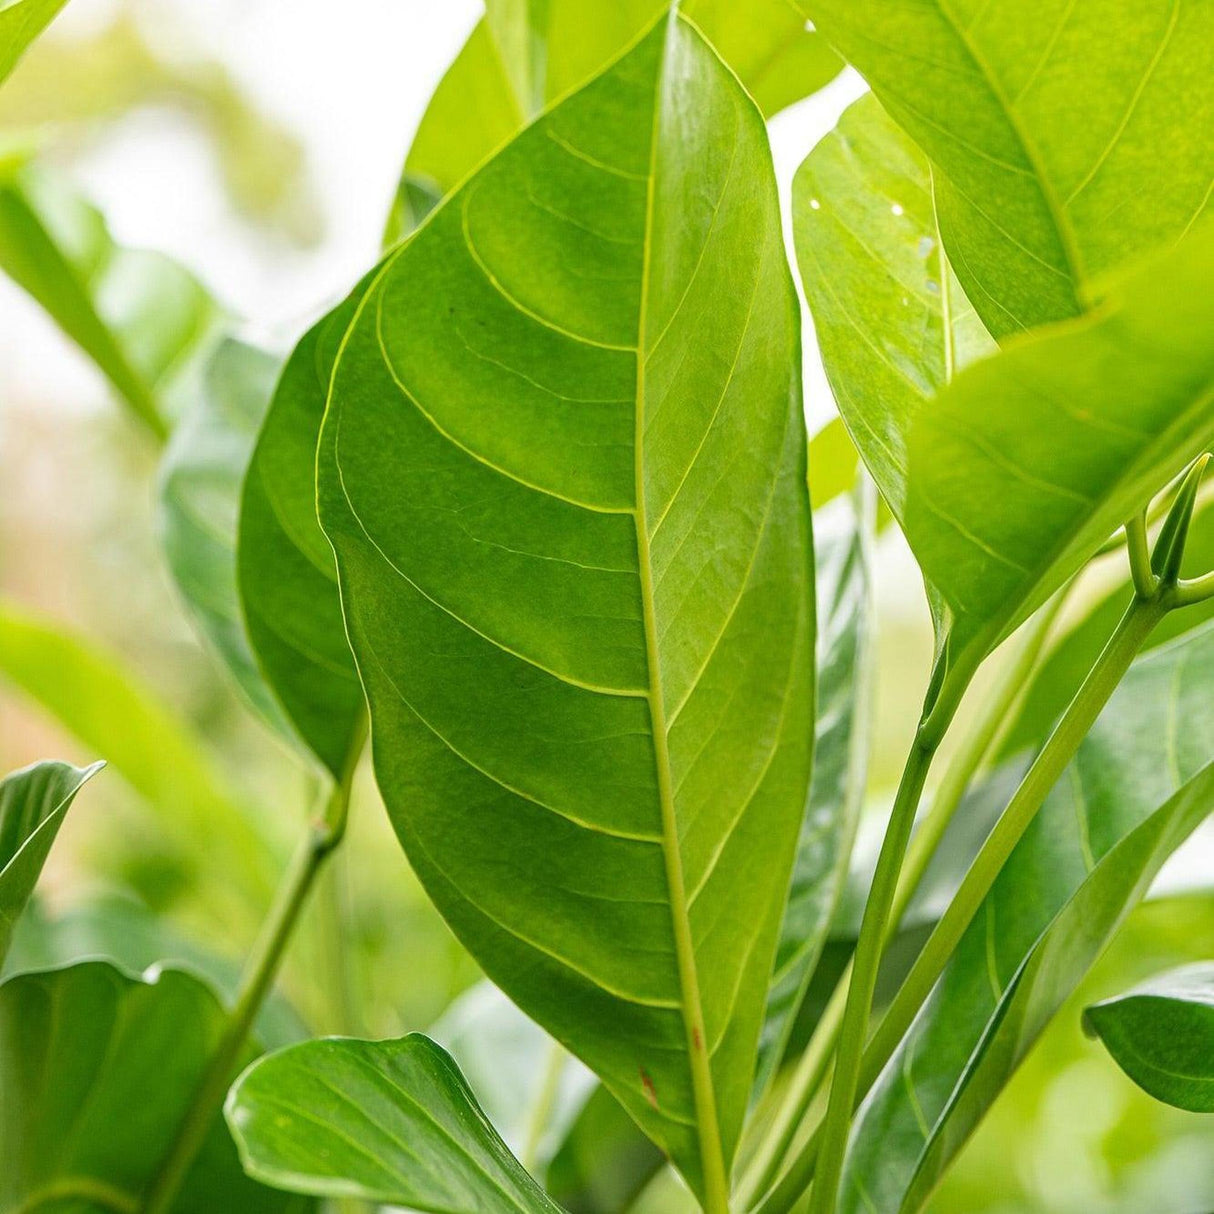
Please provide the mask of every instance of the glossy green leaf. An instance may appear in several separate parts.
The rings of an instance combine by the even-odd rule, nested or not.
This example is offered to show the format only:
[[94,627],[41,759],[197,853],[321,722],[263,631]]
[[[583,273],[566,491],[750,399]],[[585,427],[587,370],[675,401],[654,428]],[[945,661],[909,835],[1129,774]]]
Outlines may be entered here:
[[930,406],[916,414],[909,441],[909,486],[905,531],[922,569],[947,603],[948,665],[961,673],[975,665],[1096,552],[1104,541],[1214,441],[1214,296],[1214,228],[1195,233],[1184,245],[1128,276],[1105,305],[1088,317],[1048,328],[965,370]]
[[0,599],[0,676],[23,691],[79,741],[86,751],[105,756],[108,763],[155,810],[169,837],[182,845],[184,855],[209,855],[225,869],[230,889],[261,906],[273,891],[274,852],[246,805],[234,793],[188,725],[112,655],[48,621],[38,619]]
[[0,162],[0,269],[26,290],[93,361],[132,410],[157,436],[165,436],[173,409],[168,400],[169,387],[184,365],[212,339],[221,316],[215,303],[188,270],[159,253],[124,248],[114,243],[101,214],[56,175],[29,162]]
[[[1035,674],[1018,711],[1000,743],[999,754],[1002,759],[1042,743],[1111,636],[1129,604],[1133,592],[1127,568],[1122,582],[1088,607],[1044,658]],[[1186,544],[1182,576],[1197,577],[1214,567],[1214,510],[1208,505],[1197,508]],[[1151,634],[1144,648],[1153,648],[1196,628],[1214,616],[1214,599],[1170,612]],[[1123,550],[1108,559],[1127,567]]]
[[820,31],[863,74],[885,106],[941,170],[935,182],[942,234],[964,288],[990,330],[998,336],[1080,314],[1100,295],[1098,278],[1128,260],[1179,239],[1210,206],[1210,167],[1214,159],[1214,78],[1209,69],[1209,48],[1214,42],[1214,7],[1170,0],[1011,0],[801,0]]
[[285,365],[254,447],[241,496],[237,544],[237,587],[248,637],[261,671],[300,738],[338,780],[362,738],[363,695],[345,634],[332,551],[316,519],[316,448],[336,350],[361,294],[361,288],[304,334]]
[[1137,661],[1003,869],[937,987],[857,1116],[840,1214],[881,1214],[917,1210],[1052,1016],[1074,990],[1171,853],[1206,818],[1214,804],[1214,719],[1208,690],[1214,677],[1214,629],[1208,627]]
[[793,215],[797,258],[828,380],[847,429],[895,516],[904,519],[907,490],[907,447],[912,419],[958,370],[995,349],[957,284],[939,244],[931,195],[930,167],[923,155],[869,94],[852,105],[801,166],[793,185]]
[[259,428],[268,406],[280,364],[271,354],[229,337],[216,348],[204,367],[200,395],[178,424],[160,465],[159,518],[162,546],[183,601],[200,632],[228,670],[248,702],[275,729],[288,730],[283,714],[256,667],[240,613],[236,582],[236,540],[241,488]]
[[16,922],[32,893],[60,826],[75,795],[100,765],[82,770],[60,762],[42,762],[13,773],[0,780],[0,966],[4,962]]
[[761,1039],[758,1083],[766,1083],[778,1065],[841,897],[864,800],[868,760],[874,612],[870,569],[874,507],[842,499],[815,515],[816,588],[818,603],[818,694],[814,769],[768,995],[767,1014]]
[[266,1058],[247,1071],[229,1093],[227,1118],[249,1175],[283,1189],[329,1197],[352,1197],[400,1206],[426,1214],[494,1214],[505,1209],[527,1214],[559,1214],[559,1209],[519,1164],[488,1121],[455,1063],[438,1045],[418,1033],[396,1040],[379,1042],[333,1039],[307,1042]]
[[776,192],[762,116],[697,32],[676,15],[664,21],[610,70],[531,126],[450,199],[388,263],[363,301],[338,359],[319,455],[321,521],[337,553],[347,625],[370,702],[377,777],[391,817],[422,883],[491,978],[544,1027],[590,1065],[699,1190],[722,1184],[747,1104],[768,979],[809,778],[813,679],[812,562],[795,297],[785,262]]
[[1126,993],[1090,1006],[1083,1015],[1086,1029],[1101,1040],[1120,1067],[1140,1087],[1162,1102],[1197,1113],[1214,1113],[1214,963],[1205,962],[1162,974]]
[[0,84],[9,75],[27,48],[40,34],[64,6],[67,0],[9,0],[0,4]]
[[[407,158],[387,234],[388,243],[413,230],[432,207],[547,106],[577,88],[624,51],[669,4],[664,0],[487,0],[487,12],[441,81],[420,124]],[[842,62],[821,37],[806,28],[805,18],[789,0],[685,0],[681,10],[703,30],[768,115],[821,88],[842,69]]]
[[[223,1009],[209,989],[189,974],[168,970],[133,978],[105,962],[93,961],[63,969],[19,975],[0,985],[0,1210],[62,1212],[66,1214],[133,1214],[193,1097],[195,1088],[226,1021]],[[221,1119],[217,1117],[204,1147],[186,1179],[172,1214],[213,1214],[220,1209],[255,1214],[307,1209],[296,1200],[246,1180]]]

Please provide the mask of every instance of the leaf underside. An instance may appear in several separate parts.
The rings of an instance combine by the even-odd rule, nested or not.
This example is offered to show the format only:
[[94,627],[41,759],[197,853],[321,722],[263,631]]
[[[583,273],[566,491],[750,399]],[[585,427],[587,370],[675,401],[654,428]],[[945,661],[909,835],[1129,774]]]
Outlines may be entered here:
[[347,624],[371,707],[377,776],[394,824],[431,897],[495,982],[596,1072],[702,1193],[705,1173],[732,1155],[746,1107],[775,940],[809,778],[812,727],[813,589],[796,303],[783,255],[777,199],[762,116],[697,33],[678,16],[664,21],[606,73],[541,118],[458,191],[390,261],[363,300],[338,361],[319,456],[321,521],[337,553]]

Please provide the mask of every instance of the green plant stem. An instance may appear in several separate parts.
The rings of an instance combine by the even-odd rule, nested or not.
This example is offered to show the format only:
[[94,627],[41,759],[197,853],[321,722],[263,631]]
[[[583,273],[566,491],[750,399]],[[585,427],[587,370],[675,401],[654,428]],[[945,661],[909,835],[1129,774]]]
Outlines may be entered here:
[[888,933],[902,867],[921,796],[934,755],[965,688],[950,691],[947,685],[941,695],[948,697],[933,704],[931,694],[907,759],[878,858],[853,957],[852,973],[841,1023],[823,1139],[825,1183],[816,1186],[811,1198],[810,1214],[831,1214],[845,1150],[861,1061],[883,945]]
[[[893,900],[882,947],[887,947],[905,914],[942,839],[971,782],[1024,690],[1066,598],[1065,590],[1056,595],[1031,624],[1022,644],[987,695],[977,718],[947,766],[929,810],[912,835]],[[827,1073],[840,1030],[852,975],[851,961],[841,975],[783,1095],[780,1108],[771,1123],[738,1192],[744,1205],[754,1200],[771,1186]]]
[[1155,592],[1157,580],[1153,571],[1147,532],[1147,517],[1145,511],[1130,519],[1126,524],[1124,529],[1132,578],[1137,595],[1145,599],[1150,598]]
[[[948,909],[934,930],[864,1052],[851,1098],[853,1108],[877,1079],[932,990],[1009,857],[1155,626],[1169,610],[1172,596],[1159,591],[1149,599],[1136,598],[1051,735],[976,858]],[[815,1166],[825,1148],[825,1125],[808,1139],[778,1184],[757,1207],[760,1214],[788,1214],[814,1178]]]
[[567,1058],[566,1052],[559,1042],[551,1041],[540,1086],[530,1111],[520,1161],[529,1172],[534,1172],[539,1158],[539,1151],[556,1105]]
[[184,1181],[217,1116],[255,1020],[274,983],[284,955],[304,907],[327,858],[340,843],[346,830],[351,785],[362,741],[352,748],[347,770],[332,789],[321,816],[311,826],[283,880],[273,906],[246,966],[232,1009],[189,1108],[144,1197],[140,1214],[169,1214]]
[[1202,602],[1214,597],[1214,571],[1195,579],[1182,579],[1178,582],[1174,595],[1175,605],[1179,607],[1187,606]]

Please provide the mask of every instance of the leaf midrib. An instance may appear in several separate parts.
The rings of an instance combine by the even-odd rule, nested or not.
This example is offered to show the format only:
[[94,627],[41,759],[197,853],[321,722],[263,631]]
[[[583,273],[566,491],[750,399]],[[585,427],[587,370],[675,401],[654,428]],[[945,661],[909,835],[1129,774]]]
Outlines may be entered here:
[[[706,1035],[678,830],[663,692],[645,492],[645,347],[654,221],[656,166],[666,61],[664,52],[658,70],[650,141],[645,222],[642,250],[642,271],[636,349],[636,386],[634,446],[635,494],[634,515],[649,685],[648,700],[655,753],[663,841],[662,846],[670,898],[672,925],[680,984],[680,1003],[687,1039],[688,1059],[708,1214],[719,1208],[727,1209],[728,1186]],[[673,24],[681,19],[677,10],[668,20]]]

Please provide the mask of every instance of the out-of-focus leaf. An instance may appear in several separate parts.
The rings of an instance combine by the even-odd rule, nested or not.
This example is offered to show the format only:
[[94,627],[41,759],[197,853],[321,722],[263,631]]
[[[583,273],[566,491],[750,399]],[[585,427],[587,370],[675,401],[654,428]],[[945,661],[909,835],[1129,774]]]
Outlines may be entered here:
[[[242,969],[241,961],[220,955],[179,933],[163,915],[157,915],[129,896],[112,894],[93,897],[49,917],[36,897],[17,925],[3,973],[5,977],[32,971],[57,969],[86,960],[108,960],[127,973],[140,973],[154,966],[185,970],[201,978],[227,1002],[235,998]],[[275,990],[266,1000],[256,1022],[256,1035],[263,1046],[273,1050],[308,1037],[307,1028],[282,994]]]
[[362,746],[363,693],[346,638],[332,550],[318,524],[316,509],[316,449],[336,351],[364,288],[360,285],[350,297],[316,324],[300,340],[283,369],[255,445],[243,486],[237,537],[237,589],[251,646],[263,675],[301,739],[339,780],[354,746]]
[[62,330],[90,357],[137,416],[159,437],[167,435],[172,408],[168,400],[170,385],[216,334],[221,312],[199,282],[179,264],[158,253],[123,248],[114,242],[100,213],[56,175],[30,162],[0,162],[0,267],[48,312]]
[[962,674],[976,664],[1092,557],[1101,544],[1214,440],[1214,290],[1214,228],[1195,233],[1181,247],[1134,271],[1097,312],[1020,340],[962,372],[932,404],[916,413],[910,436],[906,533],[925,575],[942,595],[948,670]]
[[1008,861],[941,980],[858,1114],[842,1190],[841,1214],[884,1214],[918,1209],[1046,1024],[1082,979],[1167,858],[1214,808],[1214,722],[1208,690],[1214,675],[1214,629],[1208,627],[1137,661]]
[[272,895],[275,852],[249,808],[230,790],[188,725],[122,665],[121,660],[52,623],[28,615],[0,599],[0,675],[27,694],[91,752],[102,756],[153,809],[169,838],[181,843],[186,856],[206,855],[225,868],[232,889],[260,907]]
[[811,506],[817,511],[855,486],[859,462],[859,454],[841,418],[835,417],[813,436],[809,444],[808,457]]
[[4,962],[16,922],[32,893],[60,826],[75,795],[100,765],[82,769],[52,761],[39,763],[8,775],[0,783],[0,966]]
[[1206,962],[1162,974],[1124,994],[1099,1002],[1084,1011],[1084,1024],[1089,1033],[1100,1038],[1118,1065],[1135,1083],[1159,1101],[1197,1113],[1214,1113],[1214,963]]
[[508,1209],[527,1214],[559,1214],[559,1209],[520,1165],[489,1122],[450,1056],[427,1037],[415,1033],[399,1040],[379,1042],[333,1039],[306,1042],[260,1060],[241,1077],[228,1096],[227,1117],[248,1174],[266,1183],[295,1192],[389,1203],[427,1214],[481,1214]]
[[[482,981],[458,998],[429,1031],[435,1041],[449,1052],[476,1093],[487,1116],[512,1152],[521,1157],[529,1147],[533,1149],[527,1165],[539,1176],[596,1086],[592,1074],[490,983]],[[546,1099],[545,1087],[556,1050],[560,1074],[542,1127],[532,1124],[537,1105]]]
[[[0,986],[0,1208],[17,1211],[133,1211],[184,1116],[226,1021],[224,1010],[209,989],[189,974],[165,969],[136,978],[100,961],[13,977]],[[172,1214],[213,1214],[220,1209],[252,1214],[302,1210],[299,1201],[252,1183],[244,1175],[221,1118],[217,1117],[204,1147],[185,1180]]]
[[0,84],[9,75],[29,45],[46,27],[64,6],[67,0],[9,0],[0,5]]
[[[420,124],[406,160],[386,239],[388,244],[413,230],[435,204],[552,102],[575,90],[627,48],[669,5],[669,0],[488,0],[486,13],[440,83]],[[842,62],[788,0],[684,0],[681,11],[701,28],[768,115],[822,87],[842,69]]]
[[289,726],[256,666],[242,622],[236,583],[236,541],[241,488],[259,429],[269,403],[280,364],[271,354],[229,337],[217,346],[204,368],[199,396],[177,425],[162,462],[159,495],[161,540],[171,571],[189,613],[250,704],[272,727],[289,733]]
[[795,296],[784,258],[778,203],[762,116],[703,38],[675,14],[596,80],[536,121],[447,202],[389,261],[361,305],[336,366],[318,459],[322,523],[337,553],[347,625],[371,705],[377,777],[396,828],[424,885],[492,980],[599,1075],[702,1193],[732,1156],[747,1104],[778,928],[808,789],[813,722],[812,558]]
[[962,285],[995,336],[1081,314],[1099,296],[1098,278],[1126,261],[1179,239],[1210,206],[1210,169],[1214,159],[1214,76],[1209,69],[1209,48],[1214,42],[1214,6],[1167,0],[1093,0],[1078,5],[1061,0],[922,0],[800,0],[820,31],[863,74],[893,117],[910,133],[940,170],[935,182],[941,229]]
[[900,521],[905,518],[908,438],[914,417],[957,371],[995,348],[957,284],[939,243],[931,194],[930,167],[925,157],[869,94],[847,108],[837,127],[817,145],[796,174],[793,189],[794,232],[797,257],[825,369],[844,423],[887,503]]
[[761,1089],[775,1072],[822,948],[843,888],[864,798],[868,757],[873,607],[870,567],[874,504],[841,499],[815,516],[816,589],[818,602],[818,694],[814,770],[777,949],[760,1046],[756,1083]]
[[[1056,722],[1116,628],[1130,602],[1133,591],[1127,569],[1123,582],[1089,608],[1060,639],[1040,664],[1015,718],[999,744],[999,757],[1004,758],[1041,743]],[[1214,508],[1206,504],[1195,513],[1185,548],[1182,576],[1197,577],[1214,567]],[[1148,639],[1144,649],[1154,648],[1192,630],[1214,617],[1214,599],[1169,612]],[[1118,558],[1125,567],[1124,552]]]

